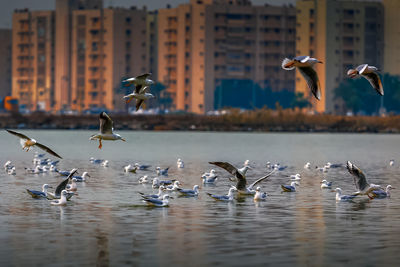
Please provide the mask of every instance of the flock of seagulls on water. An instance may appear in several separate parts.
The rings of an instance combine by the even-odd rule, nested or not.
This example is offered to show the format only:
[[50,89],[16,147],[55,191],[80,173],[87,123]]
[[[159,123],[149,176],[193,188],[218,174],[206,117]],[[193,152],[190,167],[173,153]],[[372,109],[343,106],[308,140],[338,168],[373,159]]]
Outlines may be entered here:
[[[66,205],[78,190],[77,182],[85,182],[90,176],[87,171],[78,176],[77,168],[67,171],[57,170],[58,160],[44,159],[45,154],[40,154],[36,152],[33,160],[34,168],[25,168],[26,174],[35,174],[53,172],[66,177],[62,182],[57,185],[54,192],[50,192],[52,186],[44,184],[41,191],[26,189],[27,193],[34,198],[51,200],[50,205]],[[236,183],[229,188],[227,195],[218,195],[206,192],[209,197],[218,201],[234,201],[235,193],[242,196],[250,196],[256,201],[265,201],[269,195],[261,190],[261,183],[267,180],[277,172],[284,170],[288,167],[278,164],[266,163],[267,174],[249,183],[246,177],[247,171],[251,169],[250,163],[247,159],[242,167],[238,168],[227,162],[208,162],[222,169],[229,173],[229,180]],[[167,179],[169,168],[155,167],[156,177],[151,180],[147,174],[138,179],[138,183],[143,184],[151,183],[153,188],[159,191],[155,194],[146,194],[138,191],[143,201],[152,206],[164,207],[169,205],[169,200],[174,197],[168,195],[174,193],[187,197],[197,197],[201,191],[199,185],[195,185],[191,188],[181,188],[182,183],[175,179]],[[356,191],[349,195],[343,195],[340,187],[333,190],[336,194],[336,201],[350,201],[360,195],[367,195],[370,199],[377,198],[385,198],[390,197],[390,190],[395,189],[390,184],[385,187],[367,182],[366,178],[362,171],[349,160],[345,166],[353,178]],[[285,58],[282,63],[283,69],[290,70],[297,68],[306,80],[307,84],[315,98],[321,100],[321,88],[317,74],[313,67],[317,63],[322,65],[322,62],[309,56],[299,56],[292,59]],[[155,82],[150,79],[150,74],[144,74],[122,81],[127,86],[134,85],[135,89],[131,94],[124,96],[127,103],[136,98],[136,111],[140,108],[144,101],[154,97],[149,91],[150,87]],[[99,150],[103,147],[102,141],[126,141],[121,135],[114,133],[113,122],[105,112],[101,112],[99,116],[100,126],[100,132],[91,136],[88,140],[99,140]],[[379,94],[383,96],[383,87],[376,67],[363,64],[354,69],[350,69],[347,74],[351,79],[360,75],[368,80],[372,86]],[[62,157],[47,146],[21,133],[6,129],[7,132],[19,138],[23,150],[28,152],[32,147],[36,147],[62,160]],[[282,192],[296,192],[301,180],[301,174],[294,174],[289,177],[290,184],[281,184]],[[198,176],[204,185],[215,184],[218,180],[216,169],[212,169]],[[137,171],[149,171],[151,166],[136,163],[124,166],[123,171],[127,173],[137,173]],[[342,164],[333,164],[329,163],[316,169],[324,173],[333,168],[343,168]],[[10,175],[16,175],[16,170],[11,161],[7,161],[4,165],[5,172]],[[90,163],[108,167],[108,160],[90,158]],[[333,182],[322,179],[321,184],[321,189],[332,189]],[[182,159],[178,159],[176,164],[178,169],[184,168],[184,163]],[[307,171],[312,169],[311,163],[307,162],[304,167]],[[390,160],[389,166],[394,166],[394,160]]]

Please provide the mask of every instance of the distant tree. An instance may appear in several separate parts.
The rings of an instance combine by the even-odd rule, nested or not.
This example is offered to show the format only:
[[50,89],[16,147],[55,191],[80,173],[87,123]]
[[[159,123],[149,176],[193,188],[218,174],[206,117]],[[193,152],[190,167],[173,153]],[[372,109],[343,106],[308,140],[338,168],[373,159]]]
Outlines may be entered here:
[[170,108],[172,103],[172,99],[169,93],[166,91],[167,87],[163,84],[159,82],[156,82],[151,88],[151,93],[156,97],[152,99],[151,100],[152,107],[159,107],[162,109]]
[[344,80],[334,91],[335,98],[342,98],[347,108],[355,113],[362,112],[369,114],[378,113],[382,101],[387,111],[400,112],[400,79],[396,76],[392,76],[388,74],[385,74],[381,77],[384,90],[384,97],[380,96],[371,86],[369,82],[364,78],[350,79]]
[[214,109],[220,109],[224,107],[228,107],[250,109],[266,107],[272,109],[276,108],[277,101],[282,108],[306,107],[311,104],[304,98],[302,93],[296,93],[287,90],[277,91],[272,91],[270,87],[262,88],[256,83],[251,80],[237,80],[229,79],[227,80],[222,80],[219,86],[216,87],[215,94]]

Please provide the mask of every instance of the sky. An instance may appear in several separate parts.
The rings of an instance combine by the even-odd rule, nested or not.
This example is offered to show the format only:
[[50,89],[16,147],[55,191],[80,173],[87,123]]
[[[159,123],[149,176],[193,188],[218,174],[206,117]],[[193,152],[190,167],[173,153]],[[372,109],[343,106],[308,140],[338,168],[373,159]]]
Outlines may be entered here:
[[[12,20],[12,14],[15,9],[19,9],[28,8],[32,10],[53,10],[55,7],[55,0],[0,0],[0,28],[11,28]],[[168,3],[173,7],[183,3],[187,3],[191,0],[104,0],[104,7],[114,6],[125,7],[136,6],[140,8],[146,5],[149,10],[152,10],[161,8],[165,8]],[[276,5],[289,4],[287,3],[295,4],[295,0],[252,0],[253,5],[275,4]]]

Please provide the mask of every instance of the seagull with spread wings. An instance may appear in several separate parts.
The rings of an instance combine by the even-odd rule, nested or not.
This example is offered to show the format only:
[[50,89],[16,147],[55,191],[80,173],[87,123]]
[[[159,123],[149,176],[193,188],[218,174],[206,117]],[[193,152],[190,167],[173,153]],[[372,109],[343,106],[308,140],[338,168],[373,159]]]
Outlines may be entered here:
[[353,177],[354,183],[356,187],[357,191],[352,195],[366,195],[370,198],[371,198],[370,194],[375,190],[385,190],[379,185],[373,184],[369,184],[363,172],[356,166],[349,161],[347,161],[347,168],[349,172]]
[[26,152],[28,152],[29,151],[31,147],[35,146],[47,152],[52,155],[61,159],[62,159],[62,157],[48,147],[40,143],[39,143],[34,139],[30,138],[27,136],[21,133],[14,131],[6,129],[6,131],[20,138],[20,141],[23,151],[26,147]]
[[372,87],[376,90],[378,94],[382,96],[384,95],[383,86],[380,78],[377,72],[378,70],[377,68],[373,66],[369,66],[368,64],[364,64],[360,65],[354,69],[352,69],[348,70],[347,74],[350,78],[354,78],[360,75],[361,76],[368,80]]
[[[237,183],[236,187],[238,191],[239,194],[248,195],[253,195],[257,192],[252,188],[257,184],[271,176],[275,171],[276,170],[274,170],[265,176],[262,177],[258,179],[254,182],[248,186],[247,185],[247,181],[244,170],[238,169],[229,163],[227,162],[208,162],[211,164],[215,165],[224,169],[237,178]],[[246,170],[247,172],[248,166],[244,166],[247,167]]]
[[135,90],[130,94],[123,97],[126,101],[128,104],[134,97],[137,101],[136,102],[136,111],[137,111],[145,100],[156,97],[147,91],[149,90],[149,89],[152,84],[154,84],[154,81],[148,78],[152,75],[149,73],[147,73],[142,75],[124,80],[123,82],[126,86],[135,85]]
[[[55,193],[47,192],[47,197],[51,199],[59,199],[63,196],[62,193],[67,187],[68,184],[77,171],[77,169],[72,169],[70,173],[67,178],[60,183],[56,188]],[[67,200],[71,198],[74,194],[73,192],[67,192],[66,195],[65,194]]]
[[282,68],[286,70],[292,70],[297,67],[299,71],[305,79],[309,88],[310,88],[313,94],[317,100],[321,100],[321,88],[318,76],[316,72],[312,67],[317,63],[323,63],[316,59],[309,56],[297,56],[291,60],[287,58],[284,59],[282,63]]
[[98,134],[92,135],[89,140],[93,140],[98,139],[99,141],[99,147],[97,148],[101,149],[102,147],[102,140],[111,140],[113,141],[118,140],[127,141],[118,134],[114,134],[113,131],[114,130],[113,126],[113,122],[109,116],[104,112],[102,112],[99,117],[100,121],[100,133]]

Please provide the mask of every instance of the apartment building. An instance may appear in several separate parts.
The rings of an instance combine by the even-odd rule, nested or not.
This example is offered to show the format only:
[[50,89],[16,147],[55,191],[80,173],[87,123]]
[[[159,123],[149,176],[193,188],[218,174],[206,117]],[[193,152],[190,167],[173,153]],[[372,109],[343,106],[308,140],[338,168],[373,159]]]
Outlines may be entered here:
[[159,9],[158,44],[158,79],[166,85],[173,100],[172,108],[201,114],[214,109],[214,90],[224,79],[253,80],[262,87],[270,87],[274,90],[294,90],[294,73],[281,71],[281,60],[285,57],[295,56],[295,8],[288,6],[279,7],[271,6],[252,6],[250,1],[204,0],[192,0],[187,4],[180,5],[176,8]]
[[304,93],[310,100],[317,112],[337,113],[341,112],[341,105],[340,100],[334,98],[334,90],[346,77],[347,69],[365,63],[381,68],[383,67],[383,52],[384,12],[382,4],[378,1],[355,1],[345,0],[341,1],[331,0],[301,0],[296,3],[297,12],[296,35],[296,55],[309,55],[320,60],[324,64],[317,64],[315,68],[319,77],[322,89],[322,97],[320,101],[314,99],[303,78],[299,72],[296,73],[296,91]]
[[0,100],[7,96],[11,95],[11,41],[12,33],[10,29],[0,29]]
[[383,0],[384,10],[385,15],[384,20],[384,71],[392,75],[400,75],[400,30],[399,23],[400,5],[400,1],[396,0]]

